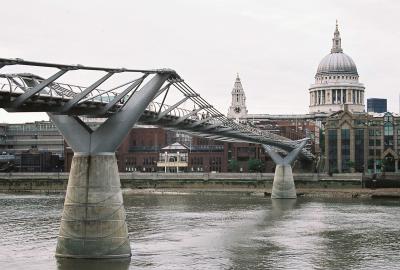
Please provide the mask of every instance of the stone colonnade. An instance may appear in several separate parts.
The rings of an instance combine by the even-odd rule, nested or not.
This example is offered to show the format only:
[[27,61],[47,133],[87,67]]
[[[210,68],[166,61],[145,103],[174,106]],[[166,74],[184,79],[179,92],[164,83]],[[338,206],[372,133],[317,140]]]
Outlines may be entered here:
[[310,90],[310,106],[329,104],[355,104],[364,105],[364,91],[355,89],[342,89],[338,89]]

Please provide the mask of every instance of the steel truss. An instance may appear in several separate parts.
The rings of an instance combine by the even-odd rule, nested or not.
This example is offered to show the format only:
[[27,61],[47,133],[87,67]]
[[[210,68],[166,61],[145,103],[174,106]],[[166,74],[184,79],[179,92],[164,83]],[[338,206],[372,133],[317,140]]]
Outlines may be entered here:
[[[137,121],[139,123],[159,126],[188,133],[194,135],[229,142],[239,142],[258,143],[271,146],[284,152],[290,152],[298,147],[302,141],[294,141],[270,132],[261,130],[246,124],[236,122],[221,113],[183,80],[174,70],[168,69],[141,70],[137,69],[95,67],[79,65],[70,65],[25,61],[21,59],[8,59],[0,58],[0,72],[7,68],[22,67],[33,69],[35,73],[39,73],[45,68],[53,68],[59,70],[50,76],[40,76],[29,73],[0,73],[0,107],[10,112],[30,112],[39,111],[51,113],[53,119],[66,115],[75,119],[81,116],[100,118],[111,118],[125,109],[130,100],[139,97],[144,88],[143,83],[158,75],[165,76],[166,80],[152,97],[147,106]],[[102,72],[106,73],[87,87],[66,83],[58,82],[66,74],[80,71]],[[300,153],[302,157],[310,160],[315,157],[307,150],[303,148]],[[112,77],[117,79],[112,86],[104,86]],[[127,74],[128,79],[119,79],[115,77]]]

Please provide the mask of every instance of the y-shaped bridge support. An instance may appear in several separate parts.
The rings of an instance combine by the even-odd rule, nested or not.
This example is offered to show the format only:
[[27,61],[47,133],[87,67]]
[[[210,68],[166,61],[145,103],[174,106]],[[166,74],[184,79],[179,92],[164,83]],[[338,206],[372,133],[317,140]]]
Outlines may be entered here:
[[284,158],[283,158],[277,153],[268,145],[263,145],[265,150],[276,164],[275,173],[273,183],[271,198],[278,199],[292,199],[297,198],[292,169],[291,165],[306,144],[308,139],[306,139],[300,143],[298,147],[291,152]]
[[169,75],[165,74],[157,74],[139,91],[135,92],[121,110],[109,118],[99,127],[94,131],[78,118],[73,116],[48,114],[52,119],[74,152],[62,217],[56,252],[56,256],[61,257],[84,258],[113,258],[130,257],[131,253],[122,195],[115,151],[118,146],[139,118]]

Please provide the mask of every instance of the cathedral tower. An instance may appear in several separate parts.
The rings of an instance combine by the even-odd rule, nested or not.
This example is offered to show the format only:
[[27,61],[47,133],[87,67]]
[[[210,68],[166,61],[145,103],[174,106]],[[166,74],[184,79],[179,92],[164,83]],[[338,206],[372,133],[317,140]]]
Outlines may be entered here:
[[238,119],[242,118],[246,116],[248,112],[246,106],[246,99],[244,91],[238,73],[235,81],[233,89],[231,93],[232,95],[232,99],[227,116],[229,118]]

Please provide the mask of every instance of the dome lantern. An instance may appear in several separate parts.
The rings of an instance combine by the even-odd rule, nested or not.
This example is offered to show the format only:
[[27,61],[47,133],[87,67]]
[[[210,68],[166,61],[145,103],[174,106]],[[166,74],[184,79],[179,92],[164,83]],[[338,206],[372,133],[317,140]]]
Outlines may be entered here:
[[334,38],[332,39],[333,43],[331,51],[331,53],[342,53],[343,51],[341,47],[341,40],[340,33],[338,29],[338,22],[336,19],[336,28],[334,34]]

